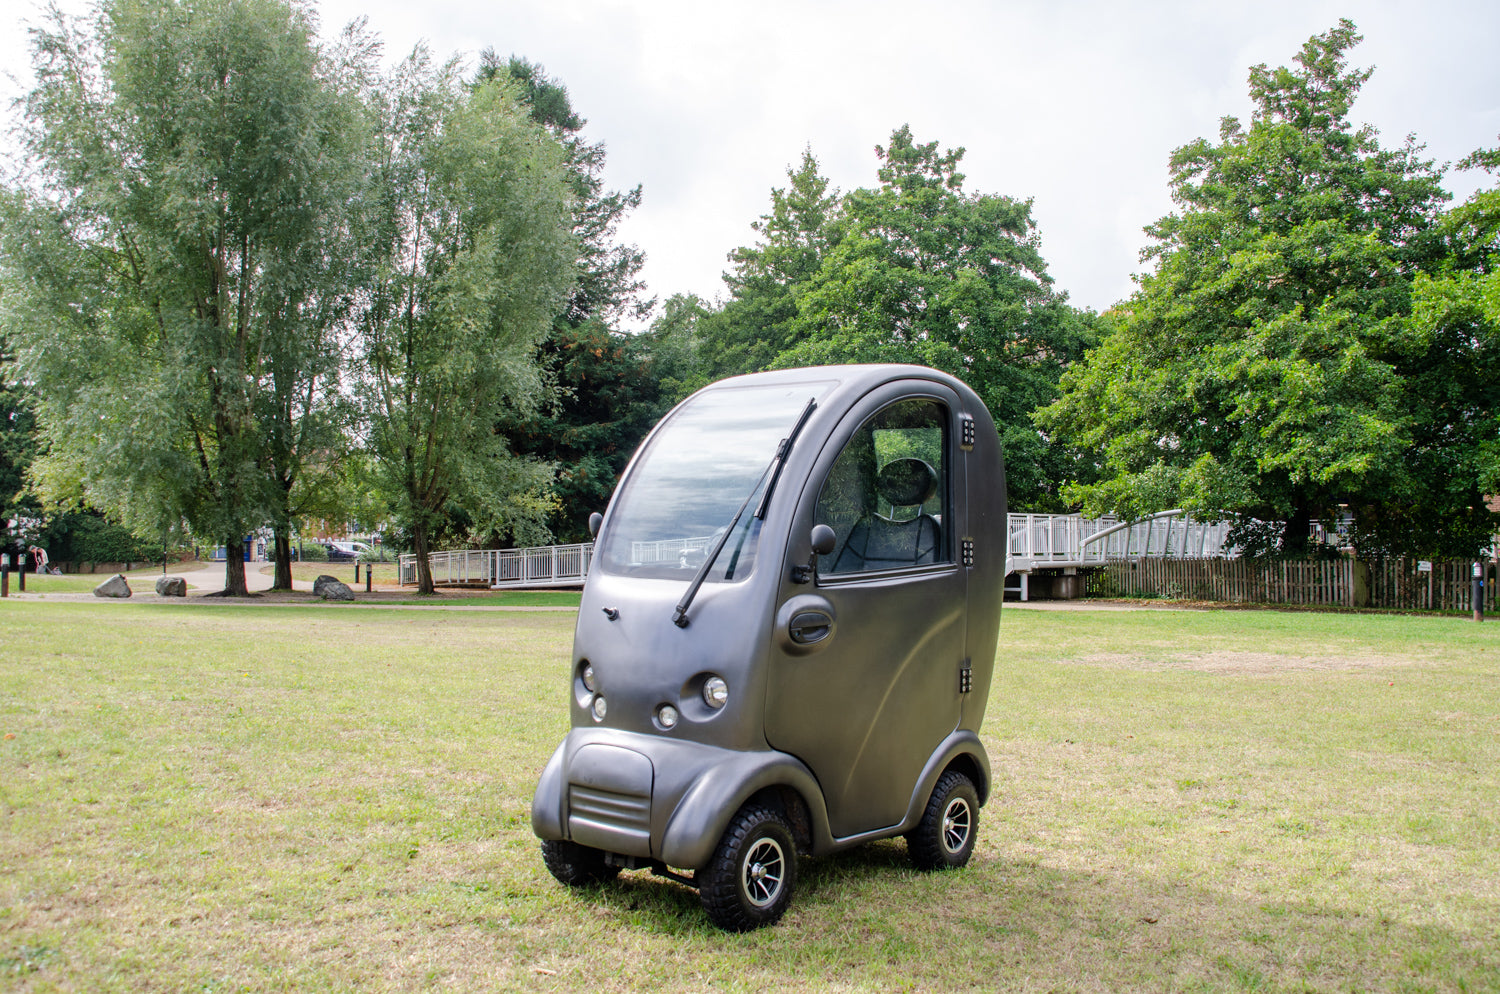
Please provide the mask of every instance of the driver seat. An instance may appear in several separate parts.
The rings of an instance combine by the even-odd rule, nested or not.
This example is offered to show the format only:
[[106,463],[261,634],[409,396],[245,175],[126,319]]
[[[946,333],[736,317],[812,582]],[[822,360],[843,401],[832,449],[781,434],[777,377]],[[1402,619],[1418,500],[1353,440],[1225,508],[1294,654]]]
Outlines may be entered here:
[[[872,508],[853,528],[833,567],[833,572],[859,572],[901,568],[938,562],[942,526],[935,516],[920,512],[910,519],[898,520],[881,515]],[[895,509],[919,508],[935,495],[938,484],[937,474],[927,462],[917,458],[902,458],[890,462],[877,473],[875,490],[881,500]]]

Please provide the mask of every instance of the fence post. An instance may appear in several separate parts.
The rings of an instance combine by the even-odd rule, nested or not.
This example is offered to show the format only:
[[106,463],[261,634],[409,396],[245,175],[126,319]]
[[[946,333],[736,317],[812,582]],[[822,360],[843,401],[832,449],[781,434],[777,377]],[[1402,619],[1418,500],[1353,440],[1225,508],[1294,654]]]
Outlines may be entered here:
[[1483,568],[1479,562],[1474,562],[1472,566],[1472,585],[1473,621],[1483,623],[1484,604],[1483,593],[1484,585]]

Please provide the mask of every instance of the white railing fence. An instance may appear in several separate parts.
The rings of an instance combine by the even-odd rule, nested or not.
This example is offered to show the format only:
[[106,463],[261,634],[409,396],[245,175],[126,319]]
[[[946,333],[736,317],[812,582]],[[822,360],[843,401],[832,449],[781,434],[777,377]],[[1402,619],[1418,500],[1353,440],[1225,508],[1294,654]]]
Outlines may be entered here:
[[[1115,518],[1088,519],[1077,515],[1009,514],[1006,556],[1006,573],[1026,573],[1036,569],[1102,565],[1110,559],[1145,556],[1195,558],[1234,556],[1235,550],[1225,545],[1228,523],[1199,523],[1177,511],[1169,511],[1135,522],[1120,522]],[[429,554],[435,584],[441,585],[489,586],[495,588],[582,586],[592,558],[593,543],[503,550],[458,550]],[[633,561],[654,562],[677,558],[685,552],[707,550],[713,537],[632,544]],[[416,557],[410,554],[399,557],[400,583],[410,585],[417,583]]]
[[[592,543],[500,550],[464,550],[430,553],[429,560],[435,584],[451,586],[489,586],[496,589],[529,587],[580,586],[587,574],[592,555]],[[399,578],[402,585],[414,585],[418,582],[416,555],[409,554],[399,557]]]

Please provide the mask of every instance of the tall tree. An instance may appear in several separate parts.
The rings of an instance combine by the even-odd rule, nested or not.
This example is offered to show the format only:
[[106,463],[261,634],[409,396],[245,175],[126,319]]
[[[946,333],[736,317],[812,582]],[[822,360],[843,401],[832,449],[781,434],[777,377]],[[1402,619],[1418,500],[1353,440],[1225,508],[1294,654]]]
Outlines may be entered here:
[[476,83],[508,79],[533,120],[545,128],[563,145],[573,194],[572,223],[579,254],[577,281],[563,311],[557,317],[558,326],[576,328],[593,319],[611,326],[623,317],[644,318],[652,309],[655,301],[642,296],[646,287],[639,274],[646,257],[637,246],[617,242],[618,225],[643,201],[641,185],[625,191],[607,191],[602,177],[608,154],[604,141],[588,142],[582,133],[588,122],[574,109],[566,86],[548,75],[543,66],[514,55],[503,61],[492,47],[482,51]]
[[754,245],[737,248],[728,255],[733,268],[723,276],[731,296],[723,307],[705,316],[700,330],[701,362],[709,379],[766,369],[806,331],[796,324],[799,294],[818,271],[840,232],[834,222],[840,211],[840,195],[820,173],[818,163],[810,148],[804,150],[798,169],[787,168],[787,186],[771,189],[771,210],[750,225],[759,237]]
[[[512,85],[533,121],[545,128],[563,147],[573,196],[572,225],[578,251],[578,281],[546,337],[538,344],[535,358],[551,396],[535,411],[510,405],[496,427],[520,453],[553,465],[556,506],[547,523],[554,539],[571,542],[587,540],[587,516],[604,505],[638,441],[665,410],[640,341],[614,327],[622,318],[642,319],[652,308],[639,274],[645,258],[639,247],[618,242],[618,226],[643,199],[640,185],[626,191],[608,191],[602,181],[607,152],[603,142],[589,142],[582,133],[587,122],[574,108],[567,89],[541,66],[513,55],[503,61],[492,48],[482,52],[477,81],[502,80]],[[491,535],[490,542],[504,542],[504,535]]]
[[1065,379],[1066,396],[1037,416],[1044,429],[1099,456],[1102,479],[1069,491],[1090,511],[1135,514],[1180,505],[1206,517],[1234,516],[1246,548],[1298,553],[1308,548],[1309,520],[1348,508],[1365,528],[1398,508],[1455,522],[1424,551],[1465,550],[1485,514],[1480,502],[1436,486],[1407,455],[1426,430],[1411,404],[1409,320],[1413,280],[1444,256],[1436,223],[1446,197],[1437,171],[1411,139],[1396,149],[1381,148],[1374,128],[1353,126],[1348,111],[1370,71],[1348,68],[1346,54],[1360,39],[1348,20],[1306,42],[1291,68],[1252,67],[1248,87],[1256,108],[1249,128],[1226,116],[1217,143],[1200,139],[1175,151],[1171,161],[1171,192],[1179,210],[1146,229],[1155,242],[1142,256],[1156,265],[1118,312],[1116,331]]
[[[37,85],[26,98],[23,140],[34,171],[25,188],[7,193],[3,210],[4,323],[36,385],[45,450],[36,476],[52,497],[80,494],[148,536],[182,523],[236,550],[247,533],[272,519],[274,503],[260,409],[273,382],[277,343],[298,339],[278,332],[327,272],[321,225],[333,189],[327,174],[349,168],[338,129],[350,119],[325,77],[325,67],[306,8],[279,0],[107,0],[85,23],[58,14],[33,36]],[[225,593],[246,593],[243,561],[227,556]]]
[[576,252],[565,154],[553,138],[532,122],[505,80],[465,87],[454,62],[439,67],[419,48],[370,96],[382,123],[368,244],[373,245],[379,272],[359,315],[369,390],[370,446],[379,459],[379,472],[413,538],[420,591],[433,592],[428,540],[452,501],[466,510],[480,528],[543,534],[549,467],[516,456],[495,428],[504,406],[533,403],[543,384],[532,354],[574,283]]
[[1062,463],[1030,420],[1032,410],[1056,397],[1060,373],[1093,342],[1091,321],[1077,313],[1051,285],[1029,201],[965,192],[959,166],[964,150],[938,151],[938,143],[918,144],[904,125],[892,134],[889,146],[877,148],[879,186],[854,190],[844,198],[816,270],[793,286],[796,314],[786,325],[791,346],[775,356],[774,366],[813,365],[838,362],[915,362],[946,370],[968,381],[986,402],[999,427],[1007,453],[1009,490],[1017,508],[1060,509],[1054,486]]
[[[1469,511],[1487,506],[1483,496],[1500,493],[1500,185],[1479,191],[1444,215],[1440,227],[1449,251],[1436,275],[1418,274],[1414,286],[1412,333],[1407,339],[1408,394],[1414,411],[1413,449],[1409,457],[1419,478],[1440,486],[1441,507],[1414,506],[1381,516],[1366,529],[1377,533],[1398,528],[1417,532],[1426,547],[1455,546],[1455,552],[1487,545],[1496,523]],[[1478,150],[1460,162],[1458,167],[1500,174],[1500,148]],[[1461,506],[1466,514],[1451,513]]]

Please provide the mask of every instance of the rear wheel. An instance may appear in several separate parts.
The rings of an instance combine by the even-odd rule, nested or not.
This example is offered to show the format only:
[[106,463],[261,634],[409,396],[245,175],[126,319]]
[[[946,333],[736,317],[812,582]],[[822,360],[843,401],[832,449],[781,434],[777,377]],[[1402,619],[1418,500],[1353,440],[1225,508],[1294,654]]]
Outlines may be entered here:
[[603,851],[564,840],[543,840],[542,852],[545,865],[557,880],[569,886],[578,887],[605,882],[616,877],[620,868],[607,864]]
[[730,822],[708,866],[697,874],[702,904],[711,921],[725,931],[742,932],[777,922],[789,905],[795,883],[797,854],[791,828],[785,816],[774,809],[756,806],[741,809]]
[[979,803],[976,788],[967,775],[950,769],[939,778],[918,825],[906,838],[910,862],[919,870],[936,870],[961,867],[967,863],[972,853],[977,836]]

